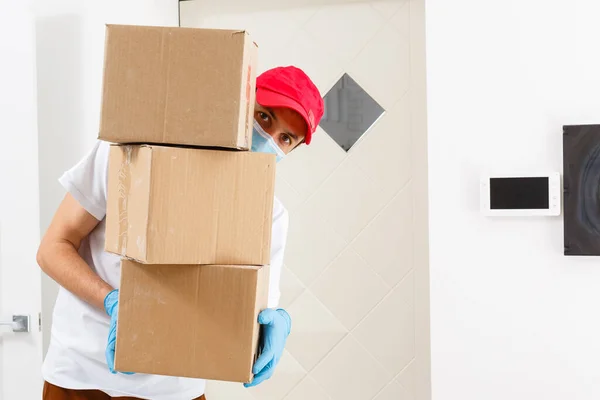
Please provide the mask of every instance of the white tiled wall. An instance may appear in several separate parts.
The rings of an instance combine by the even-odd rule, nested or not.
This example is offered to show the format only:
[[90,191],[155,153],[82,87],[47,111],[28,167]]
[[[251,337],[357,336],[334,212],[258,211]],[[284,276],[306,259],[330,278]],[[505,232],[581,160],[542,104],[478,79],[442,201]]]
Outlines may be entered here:
[[329,2],[322,4],[314,0],[298,0],[291,6],[274,2],[260,2],[250,9],[247,2],[213,2],[198,0],[181,3],[181,26],[248,29],[259,45],[259,72],[275,66],[293,64],[303,68],[313,79],[324,96],[343,74],[347,73],[387,111],[347,154],[320,128],[311,145],[297,150],[278,166],[277,194],[291,213],[290,233],[282,282],[282,304],[293,317],[293,329],[285,354],[274,377],[257,388],[248,391],[238,384],[209,383],[207,397],[211,400],[301,400],[429,400],[429,359],[426,160],[424,61],[424,0],[398,0],[367,2]]

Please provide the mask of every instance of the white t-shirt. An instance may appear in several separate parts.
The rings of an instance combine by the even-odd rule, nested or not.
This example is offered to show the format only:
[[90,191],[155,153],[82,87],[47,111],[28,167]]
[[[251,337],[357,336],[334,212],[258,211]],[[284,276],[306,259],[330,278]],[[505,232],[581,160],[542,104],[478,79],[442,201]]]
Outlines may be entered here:
[[[105,354],[110,320],[106,313],[93,307],[79,299],[64,288],[60,288],[54,311],[50,345],[43,366],[43,376],[46,381],[60,387],[72,389],[93,389],[100,390],[113,397],[128,396],[154,400],[180,400],[193,399],[202,395],[205,389],[205,380],[142,374],[127,375],[110,373],[105,358]],[[110,144],[98,140],[91,152],[59,179],[64,188],[92,215],[101,222],[82,243],[79,253],[88,264],[99,276],[113,287],[118,289],[120,281],[120,257],[104,251],[108,164]],[[279,200],[275,198],[273,214],[269,307],[276,307],[280,297],[279,283],[283,261],[283,255],[288,229],[288,213]]]

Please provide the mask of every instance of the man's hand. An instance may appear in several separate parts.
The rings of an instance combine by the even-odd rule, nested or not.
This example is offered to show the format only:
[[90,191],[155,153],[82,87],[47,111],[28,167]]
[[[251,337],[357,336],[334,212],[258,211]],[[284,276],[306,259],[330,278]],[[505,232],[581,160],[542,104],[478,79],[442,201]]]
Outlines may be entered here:
[[[111,373],[116,374],[114,367],[115,355],[116,339],[118,308],[118,290],[113,290],[107,294],[104,300],[104,307],[106,312],[110,317],[110,326],[107,345],[105,355],[108,366]],[[125,374],[134,374],[126,372]]]
[[285,344],[291,330],[291,318],[285,310],[281,309],[266,309],[259,314],[258,321],[263,327],[263,331],[261,347],[262,352],[255,364],[253,368],[254,379],[249,383],[244,384],[245,387],[251,387],[256,386],[272,376],[285,348]]

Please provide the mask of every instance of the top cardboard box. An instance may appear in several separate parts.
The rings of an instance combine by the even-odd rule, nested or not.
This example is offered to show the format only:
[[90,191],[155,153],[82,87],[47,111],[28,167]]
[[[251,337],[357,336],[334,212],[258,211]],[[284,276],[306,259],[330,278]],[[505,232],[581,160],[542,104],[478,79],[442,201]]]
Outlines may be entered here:
[[116,143],[145,143],[215,147],[245,150],[250,149],[255,97],[257,46],[245,31],[164,27],[108,25],[106,31],[104,81],[99,139]]

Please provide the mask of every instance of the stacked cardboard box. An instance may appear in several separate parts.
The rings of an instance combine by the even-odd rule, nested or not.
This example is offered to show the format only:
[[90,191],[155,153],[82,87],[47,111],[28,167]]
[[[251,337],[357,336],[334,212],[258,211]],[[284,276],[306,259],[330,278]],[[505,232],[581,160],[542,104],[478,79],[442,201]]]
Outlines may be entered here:
[[235,31],[108,25],[107,31],[100,139],[113,142],[110,153],[106,229],[106,250],[123,256],[115,364],[116,370],[167,375],[244,382],[252,380],[251,368],[256,357],[259,329],[256,316],[267,306],[275,164],[275,155],[250,152],[255,92],[256,46],[246,32]]

